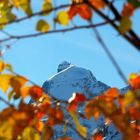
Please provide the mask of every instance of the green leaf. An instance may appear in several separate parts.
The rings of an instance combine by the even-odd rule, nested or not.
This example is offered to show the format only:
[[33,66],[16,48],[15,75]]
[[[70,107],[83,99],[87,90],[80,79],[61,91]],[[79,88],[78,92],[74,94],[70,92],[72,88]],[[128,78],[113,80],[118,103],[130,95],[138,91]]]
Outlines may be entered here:
[[127,17],[126,17],[122,18],[122,20],[120,22],[119,30],[121,34],[124,34],[131,29],[132,25],[132,21]]
[[133,5],[135,9],[140,7],[140,1],[136,0],[126,0]]
[[47,32],[48,30],[49,32],[50,26],[45,20],[39,20],[37,24],[36,29],[37,30],[43,33]]
[[67,26],[69,23],[69,17],[67,12],[65,11],[60,11],[57,16],[56,19],[56,20],[59,24]]

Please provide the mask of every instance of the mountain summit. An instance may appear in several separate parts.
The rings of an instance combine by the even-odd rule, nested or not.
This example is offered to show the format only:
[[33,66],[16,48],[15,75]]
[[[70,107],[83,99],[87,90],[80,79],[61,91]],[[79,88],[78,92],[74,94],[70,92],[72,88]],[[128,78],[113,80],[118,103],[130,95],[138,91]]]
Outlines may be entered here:
[[100,81],[97,81],[95,77],[93,75],[91,71],[80,67],[75,66],[66,61],[65,61],[60,64],[59,65],[57,71],[59,72],[53,76],[43,83],[43,88],[45,92],[50,94],[61,99],[63,99],[68,100],[72,95],[72,93],[77,92],[83,93],[87,98],[95,97],[96,96],[107,90],[109,88],[110,88],[109,86]]

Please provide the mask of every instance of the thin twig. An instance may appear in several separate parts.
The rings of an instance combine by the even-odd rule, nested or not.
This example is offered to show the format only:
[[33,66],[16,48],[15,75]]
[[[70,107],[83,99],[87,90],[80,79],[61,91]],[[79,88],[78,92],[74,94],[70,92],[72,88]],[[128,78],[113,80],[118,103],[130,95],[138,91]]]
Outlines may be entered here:
[[[92,25],[84,25],[73,27],[68,28],[64,29],[51,30],[47,32],[43,33],[28,34],[28,35],[14,36],[10,37],[0,40],[0,44],[1,43],[14,39],[19,39],[17,40],[21,39],[30,38],[39,36],[44,35],[56,33],[63,33],[75,30],[86,29],[97,27],[98,27],[108,24],[108,21],[104,21],[106,22],[99,23]],[[115,19],[112,19],[112,21],[115,21]]]
[[[66,5],[61,5],[53,8],[42,11],[36,12],[29,16],[26,16],[15,20],[9,21],[4,22],[0,23],[0,26],[5,25],[13,24],[14,23],[18,23],[25,20],[29,19],[36,16],[40,16],[46,13],[48,13],[52,11],[56,11],[64,8],[68,8],[68,7],[73,5],[71,4],[64,4]],[[75,5],[79,5],[83,3],[78,3]]]
[[115,59],[109,50],[106,44],[103,40],[101,36],[98,31],[94,28],[93,27],[94,34],[95,32],[96,37],[100,44],[103,49],[107,55],[114,66],[121,78],[124,82],[124,83],[128,85],[127,79],[126,78],[120,67]]
[[14,106],[11,104],[6,100],[2,97],[0,95],[0,100],[5,103],[5,104],[9,106]]

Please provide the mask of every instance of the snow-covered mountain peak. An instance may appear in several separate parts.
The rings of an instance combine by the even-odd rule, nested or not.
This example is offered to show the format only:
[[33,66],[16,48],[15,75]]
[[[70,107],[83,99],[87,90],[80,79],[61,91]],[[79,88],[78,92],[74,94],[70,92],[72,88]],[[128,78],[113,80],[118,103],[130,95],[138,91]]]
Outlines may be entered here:
[[59,72],[71,66],[72,64],[70,62],[64,61],[58,65],[57,72]]
[[[45,92],[50,94],[61,99],[63,99],[67,100],[71,97],[73,92],[80,92],[86,95],[87,99],[88,98],[91,96],[95,96],[100,93],[108,89],[110,87],[105,84],[101,82],[96,80],[96,79],[93,75],[91,71],[80,67],[75,66],[65,61],[63,63],[59,65],[59,69],[60,71],[56,74],[54,75],[46,81],[44,82],[43,87],[43,88]],[[61,71],[60,69],[61,66]]]

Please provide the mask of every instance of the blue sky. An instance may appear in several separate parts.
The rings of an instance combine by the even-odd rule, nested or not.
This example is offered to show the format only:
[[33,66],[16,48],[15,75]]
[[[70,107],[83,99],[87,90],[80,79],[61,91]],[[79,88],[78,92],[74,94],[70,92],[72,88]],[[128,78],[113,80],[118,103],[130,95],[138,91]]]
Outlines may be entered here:
[[[125,86],[124,82],[120,78],[111,62],[105,53],[96,39],[94,33],[89,29],[80,30],[71,32],[55,34],[47,35],[39,37],[21,40],[17,41],[12,47],[12,49],[8,51],[4,54],[4,58],[6,62],[11,64],[16,72],[27,77],[38,84],[42,86],[43,82],[56,73],[57,68],[58,64],[65,60],[69,61],[73,64],[77,66],[86,68],[91,70],[93,74],[97,79],[102,81],[111,86],[121,88]],[[139,52],[135,49],[115,31],[109,25],[105,25],[107,26],[97,28],[98,29],[111,52],[117,61],[119,65],[123,71],[126,77],[132,72],[138,72],[140,69],[140,56]],[[27,34],[31,32],[34,32],[36,21],[42,17],[35,17],[35,18],[25,21],[22,23],[16,23],[6,27],[6,31],[12,34]],[[133,24],[133,28],[138,34],[140,37],[140,27],[139,29],[140,22],[139,18],[140,10],[138,10],[133,17],[134,22]],[[40,2],[34,2],[34,11],[39,10],[40,6]],[[102,20],[94,13],[94,22],[96,23]],[[80,23],[82,24],[86,22],[77,17],[76,18],[75,23]],[[50,17],[43,18],[48,21],[52,21]],[[20,10],[19,12],[19,16],[25,16]],[[119,2],[117,7],[120,7]]]

